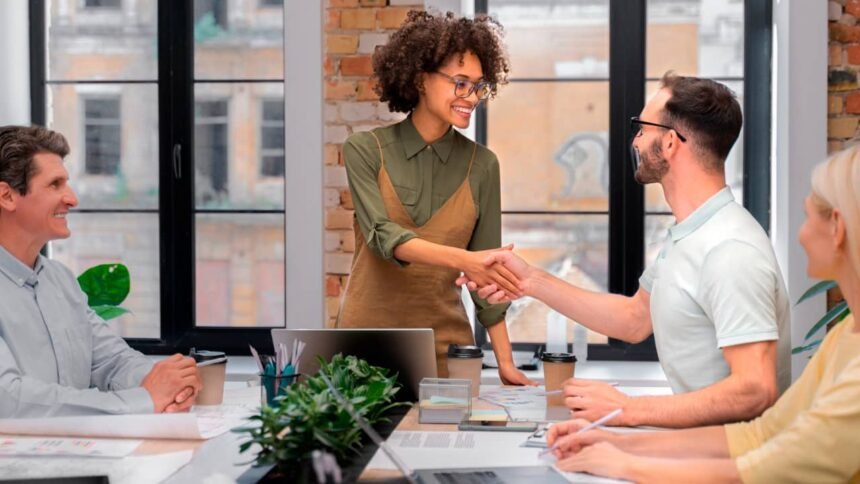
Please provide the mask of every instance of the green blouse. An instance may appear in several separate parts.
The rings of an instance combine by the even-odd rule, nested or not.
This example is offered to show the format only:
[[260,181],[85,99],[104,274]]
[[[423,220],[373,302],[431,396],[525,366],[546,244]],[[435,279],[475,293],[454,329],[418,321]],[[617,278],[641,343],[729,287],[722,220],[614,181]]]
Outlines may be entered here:
[[[421,226],[453,195],[466,176],[474,145],[472,141],[451,128],[443,137],[431,144],[424,142],[408,116],[403,122],[375,130],[381,143],[387,172],[406,211],[416,225]],[[418,235],[389,220],[381,196],[378,184],[380,164],[379,148],[372,134],[361,132],[349,137],[343,147],[343,157],[348,176],[357,221],[369,248],[381,257],[396,264],[406,265],[394,257],[394,248]],[[478,144],[469,180],[478,218],[467,250],[476,251],[501,247],[500,177],[498,160],[491,150]],[[509,304],[491,305],[472,292],[478,319],[483,326],[488,327],[503,320]]]

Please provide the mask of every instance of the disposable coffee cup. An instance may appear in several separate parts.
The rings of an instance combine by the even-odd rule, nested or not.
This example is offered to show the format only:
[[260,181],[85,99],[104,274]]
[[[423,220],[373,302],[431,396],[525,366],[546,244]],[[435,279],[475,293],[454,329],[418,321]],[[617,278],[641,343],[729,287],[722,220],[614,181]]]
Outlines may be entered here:
[[196,397],[195,404],[200,405],[217,405],[222,403],[226,371],[226,366],[227,360],[224,352],[203,350],[198,351],[192,350],[190,356],[194,358],[198,366],[198,370],[202,384],[202,388]]
[[471,390],[473,398],[479,395],[483,353],[480,347],[469,345],[462,345],[450,344],[448,350],[447,356],[448,378],[455,379],[467,379],[471,381]]
[[[575,366],[577,359],[572,353],[543,353],[541,356],[543,366],[545,386],[546,392],[556,392],[563,389],[563,383],[574,376]],[[554,394],[552,395],[547,395],[547,406],[564,406],[564,394]]]

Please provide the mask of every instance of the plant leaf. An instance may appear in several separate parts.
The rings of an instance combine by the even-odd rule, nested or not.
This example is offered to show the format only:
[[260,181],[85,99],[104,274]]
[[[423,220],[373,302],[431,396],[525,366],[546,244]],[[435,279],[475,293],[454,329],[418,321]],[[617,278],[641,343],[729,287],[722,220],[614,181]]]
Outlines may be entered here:
[[120,306],[104,305],[90,307],[96,312],[96,314],[106,321],[121,316],[130,312],[129,310]]
[[820,345],[823,340],[819,339],[807,345],[803,346],[796,347],[792,349],[792,354],[797,354],[805,352],[816,348]]
[[796,304],[800,304],[806,300],[820,293],[825,292],[837,286],[836,282],[832,280],[828,280],[826,281],[822,281],[817,283],[808,289],[799,299]]
[[847,305],[847,301],[841,301],[824,315],[806,334],[804,340],[808,340],[810,338],[823,327],[840,317],[843,318],[850,310]]
[[88,297],[88,305],[92,307],[107,305],[117,306],[125,300],[130,290],[130,275],[126,266],[118,263],[103,264],[92,267],[78,277],[78,282],[82,290]]

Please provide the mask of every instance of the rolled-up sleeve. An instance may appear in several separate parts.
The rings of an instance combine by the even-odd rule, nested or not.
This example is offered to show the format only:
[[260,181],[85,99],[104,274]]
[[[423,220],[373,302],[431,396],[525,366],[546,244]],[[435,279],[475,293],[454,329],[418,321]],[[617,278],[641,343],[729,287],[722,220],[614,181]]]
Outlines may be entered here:
[[376,143],[368,133],[358,133],[351,136],[344,144],[342,154],[348,178],[348,183],[354,206],[356,220],[369,249],[384,259],[401,266],[409,264],[394,257],[394,250],[398,246],[418,235],[389,220],[378,185],[379,164],[379,153]]
[[[478,196],[478,218],[468,247],[469,251],[478,251],[499,248],[501,244],[501,211],[500,188],[500,175],[499,164],[495,156],[488,150],[482,150],[484,155],[488,157]],[[476,292],[472,292],[471,296],[476,308],[477,319],[483,327],[489,327],[502,322],[505,318],[510,304],[491,304],[478,296]]]

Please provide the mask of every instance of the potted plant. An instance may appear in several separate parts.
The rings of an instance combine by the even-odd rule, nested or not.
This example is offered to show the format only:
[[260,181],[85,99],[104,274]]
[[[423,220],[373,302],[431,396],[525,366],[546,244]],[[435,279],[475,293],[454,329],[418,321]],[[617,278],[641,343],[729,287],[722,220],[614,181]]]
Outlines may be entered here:
[[[850,313],[850,309],[844,300],[831,307],[825,314],[806,334],[802,345],[792,349],[792,354],[797,354],[812,350],[818,347],[823,340],[823,336],[813,340],[811,339],[823,328],[828,327],[832,324],[837,324],[846,318]],[[837,287],[836,281],[829,280],[820,282],[814,285],[805,292],[798,301],[798,305],[813,296],[830,290]]]
[[130,275],[127,267],[119,263],[95,265],[83,273],[77,278],[79,285],[88,298],[88,304],[100,317],[106,321],[130,312],[129,310],[120,306],[130,292]]

